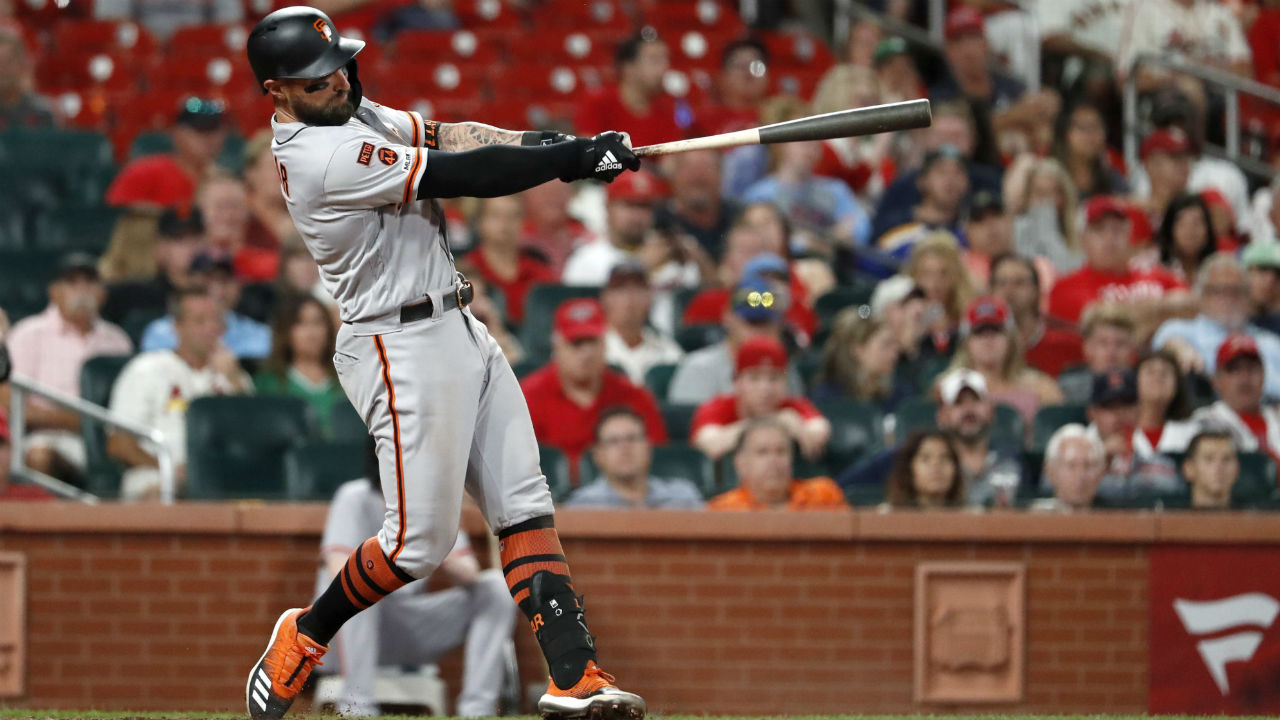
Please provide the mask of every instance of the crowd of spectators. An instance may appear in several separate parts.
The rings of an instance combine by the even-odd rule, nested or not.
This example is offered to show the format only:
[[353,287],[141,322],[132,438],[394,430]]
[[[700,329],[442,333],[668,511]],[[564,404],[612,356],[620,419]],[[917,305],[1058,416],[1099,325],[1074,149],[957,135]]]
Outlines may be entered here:
[[[479,290],[470,311],[491,328],[520,378],[539,441],[567,459],[566,505],[583,507],[836,508],[870,502],[891,507],[1025,506],[1056,510],[1163,505],[1210,508],[1271,505],[1280,454],[1280,208],[1280,185],[1203,152],[1221,110],[1197,80],[1141,66],[1138,85],[1148,113],[1137,166],[1126,167],[1116,134],[1116,86],[1141,54],[1165,48],[1171,36],[1189,59],[1273,83],[1280,75],[1250,59],[1255,17],[1209,0],[1134,0],[1140,30],[1117,32],[1107,15],[1077,20],[1056,3],[1042,3],[1043,85],[1030,92],[1019,47],[1001,34],[1017,19],[979,3],[952,3],[938,49],[921,48],[862,20],[812,92],[777,92],[770,46],[749,32],[723,45],[710,89],[673,96],[664,80],[685,49],[658,27],[617,39],[611,80],[582,97],[564,130],[584,134],[623,128],[637,146],[918,96],[933,100],[934,124],[927,129],[840,140],[685,153],[653,161],[603,187],[551,183],[518,196],[444,203],[458,265]],[[48,309],[0,328],[18,374],[73,396],[87,357],[133,354],[116,381],[108,405],[119,417],[163,431],[184,478],[186,407],[204,395],[283,395],[304,399],[320,439],[331,439],[345,400],[330,361],[338,311],[287,215],[267,133],[252,135],[228,164],[231,113],[220,99],[191,97],[172,113],[171,152],[135,157],[118,172],[101,200],[120,214],[96,257],[68,253],[48,285]],[[25,464],[76,485],[84,479],[86,452],[77,415],[32,398],[25,412]],[[146,500],[160,492],[156,456],[130,436],[112,432],[105,452],[125,468],[120,497]],[[26,85],[0,87],[0,127],[35,127],[59,122],[25,71]],[[656,452],[693,449],[712,471],[708,485],[659,474]],[[364,18],[375,37],[417,27],[456,27],[447,3],[434,3],[443,14]],[[192,18],[159,10],[139,20],[160,38],[192,22],[240,22],[240,15]],[[30,62],[21,32],[0,25],[0,49],[20,71]],[[1232,491],[1238,477],[1260,475],[1265,497]],[[910,22],[909,3],[891,3],[888,12]],[[102,18],[125,12],[99,0]],[[0,411],[0,448],[11,430]]]

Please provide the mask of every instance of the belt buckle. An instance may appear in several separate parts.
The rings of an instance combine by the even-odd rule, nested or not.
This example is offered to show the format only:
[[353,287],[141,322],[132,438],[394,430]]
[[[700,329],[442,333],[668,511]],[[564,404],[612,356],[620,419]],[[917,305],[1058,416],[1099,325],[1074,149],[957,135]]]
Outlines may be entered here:
[[474,292],[472,284],[468,280],[463,280],[455,290],[454,293],[460,309],[468,306],[474,297]]

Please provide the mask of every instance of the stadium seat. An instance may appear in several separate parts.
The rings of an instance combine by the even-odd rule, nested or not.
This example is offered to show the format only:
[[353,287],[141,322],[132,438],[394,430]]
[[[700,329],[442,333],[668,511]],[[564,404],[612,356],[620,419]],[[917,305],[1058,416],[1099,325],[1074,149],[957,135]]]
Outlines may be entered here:
[[23,179],[22,183],[10,183],[11,192],[21,205],[32,207],[49,208],[68,203],[86,205],[99,203],[113,171],[114,154],[110,140],[103,134],[91,131],[52,129],[24,129],[11,129],[0,134],[0,176]]
[[885,502],[885,489],[883,485],[851,485],[844,488],[846,501],[853,507],[875,507]]
[[1051,405],[1041,407],[1037,410],[1033,423],[1033,430],[1032,447],[1042,452],[1046,449],[1049,440],[1055,431],[1066,424],[1075,423],[1088,425],[1088,421],[1085,407],[1080,405]]
[[564,453],[558,449],[547,445],[539,445],[541,469],[546,479],[554,502],[562,502],[573,489],[571,484],[569,462]]
[[723,340],[726,334],[724,328],[718,324],[696,324],[676,328],[674,340],[687,352],[692,352],[719,342]]
[[530,290],[526,298],[525,317],[519,339],[530,357],[549,357],[551,348],[551,337],[554,311],[561,304],[570,299],[586,297],[597,298],[600,290],[594,287],[587,287],[556,285],[537,285]]
[[654,448],[651,474],[656,477],[672,480],[686,480],[694,484],[706,499],[715,495],[715,475],[714,464],[700,451],[690,446],[681,444],[673,444]]
[[305,401],[298,398],[277,396],[267,397],[228,396],[196,398],[187,410],[187,495],[194,499],[220,499],[243,498],[280,499],[285,497],[285,479],[284,456],[289,449],[305,441],[311,434]]
[[339,443],[360,442],[365,442],[369,434],[368,430],[363,420],[349,402],[340,402],[335,404],[330,419],[332,440]]
[[825,468],[827,473],[834,476],[860,459],[877,451],[883,446],[883,415],[878,407],[869,403],[853,401],[831,401],[817,404],[818,410],[831,422],[832,432],[826,451]]
[[26,214],[23,208],[13,199],[7,196],[0,196],[0,252],[22,250],[26,244]]
[[136,348],[141,346],[141,340],[147,326],[155,320],[165,315],[164,310],[156,308],[136,308],[128,311],[119,323],[121,327],[130,338]]
[[840,311],[848,307],[855,307],[869,303],[876,284],[874,281],[857,278],[853,285],[841,285],[836,287],[819,297],[814,304],[814,310],[818,317],[821,324],[828,325]]
[[55,275],[61,253],[42,251],[12,251],[0,253],[0,308],[4,308],[11,322],[39,312],[49,305],[47,285]]
[[348,481],[363,477],[365,472],[364,453],[364,442],[311,442],[288,449],[284,458],[286,497],[291,501],[330,501],[338,487]]
[[[81,423],[81,434],[85,445],[87,462],[86,473],[86,490],[101,497],[118,497],[123,465],[108,457],[106,450],[106,428],[102,423],[85,417]],[[79,381],[81,398],[102,407],[109,406],[111,390],[117,377],[132,356],[98,356],[86,360],[81,368]]]
[[1275,460],[1269,455],[1263,452],[1240,452],[1240,474],[1232,490],[1232,504],[1245,508],[1275,508],[1280,497],[1277,491],[1277,468]]
[[675,364],[660,364],[652,367],[645,374],[644,384],[653,394],[655,398],[665,398],[672,378],[677,367]]
[[46,211],[36,218],[34,239],[36,248],[51,251],[84,251],[96,256],[105,251],[120,214],[119,209],[102,206],[85,207],[61,207]]
[[690,441],[690,429],[693,416],[697,408],[696,405],[688,404],[670,403],[659,401],[659,405],[666,428],[669,441],[682,443]]

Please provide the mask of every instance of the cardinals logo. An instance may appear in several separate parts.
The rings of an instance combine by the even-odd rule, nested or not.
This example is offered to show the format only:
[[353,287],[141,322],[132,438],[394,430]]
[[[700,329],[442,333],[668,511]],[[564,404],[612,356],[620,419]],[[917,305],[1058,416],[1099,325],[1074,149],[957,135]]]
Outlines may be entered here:
[[[1248,662],[1256,652],[1263,638],[1263,632],[1273,624],[1280,613],[1280,601],[1263,593],[1253,592],[1210,601],[1196,601],[1177,599],[1173,602],[1174,609],[1189,634],[1195,637],[1214,635],[1197,643],[1197,649],[1216,685],[1224,696],[1230,691],[1225,665],[1234,662]],[[1218,634],[1233,628],[1241,629],[1226,635]]]
[[313,25],[317,32],[320,32],[327,41],[332,42],[333,40],[333,34],[331,28],[327,25],[323,19],[316,19]]

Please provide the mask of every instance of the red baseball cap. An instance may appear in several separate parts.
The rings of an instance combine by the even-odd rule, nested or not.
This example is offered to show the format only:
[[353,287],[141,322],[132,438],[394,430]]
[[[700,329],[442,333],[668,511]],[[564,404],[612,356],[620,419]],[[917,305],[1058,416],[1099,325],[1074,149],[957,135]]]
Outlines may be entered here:
[[602,307],[598,300],[591,298],[579,298],[566,301],[559,306],[554,315],[554,331],[570,342],[590,338],[598,339],[604,336],[606,324]]
[[637,203],[655,203],[666,197],[668,193],[664,184],[655,174],[642,169],[634,172],[627,172],[620,175],[611,183],[606,186],[607,200],[612,201],[619,201]]
[[1113,216],[1132,220],[1130,204],[1118,197],[1105,195],[1098,195],[1089,199],[1085,205],[1086,224],[1090,225],[1108,216]]
[[1216,360],[1218,370],[1224,369],[1226,365],[1242,357],[1250,357],[1260,360],[1260,353],[1255,340],[1247,334],[1237,332],[1228,336],[1218,348]]
[[735,369],[738,374],[750,369],[761,367],[770,367],[783,372],[787,366],[787,352],[779,340],[769,336],[755,336],[743,342],[737,352],[735,359]]
[[945,40],[952,40],[968,34],[985,32],[985,22],[981,12],[969,6],[960,6],[951,11],[947,17],[945,25]]
[[967,335],[981,328],[992,327],[1003,329],[1007,328],[1010,318],[1010,311],[1005,301],[998,297],[990,295],[977,297],[968,305],[962,329],[963,334]]
[[1235,219],[1235,213],[1234,209],[1223,193],[1215,187],[1210,187],[1200,191],[1199,195],[1210,209],[1217,207],[1226,210],[1233,223]]
[[1141,144],[1138,157],[1144,162],[1152,153],[1181,154],[1191,154],[1192,148],[1187,134],[1177,127],[1157,129],[1146,137]]

